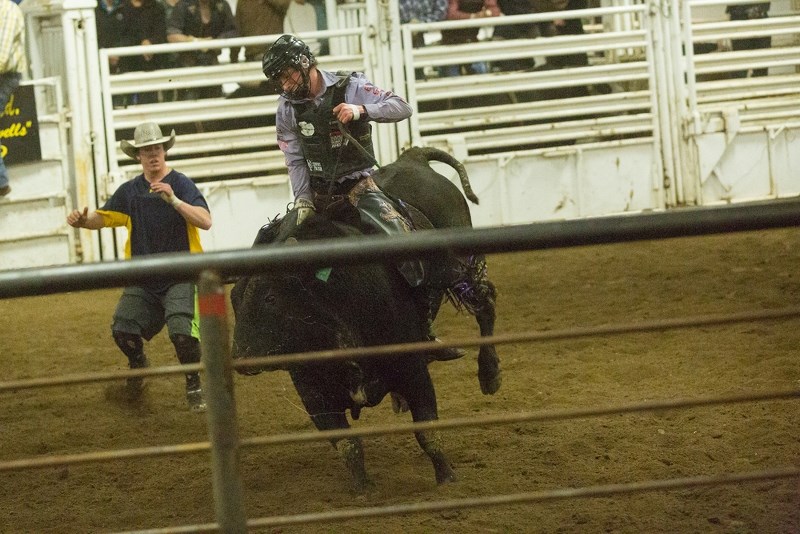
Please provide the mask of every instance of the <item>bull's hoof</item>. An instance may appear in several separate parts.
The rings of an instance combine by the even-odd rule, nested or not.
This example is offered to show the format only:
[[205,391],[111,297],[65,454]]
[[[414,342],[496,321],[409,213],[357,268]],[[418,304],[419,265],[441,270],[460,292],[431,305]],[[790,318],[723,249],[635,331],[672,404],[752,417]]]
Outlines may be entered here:
[[449,472],[441,474],[437,473],[437,484],[442,485],[457,482],[457,477],[453,471],[449,468]]
[[146,387],[142,377],[127,378],[124,390],[126,399],[130,402],[138,401],[143,397],[144,389]]
[[[440,485],[456,482],[457,478],[451,464],[444,454],[441,450],[437,450],[431,453],[431,457],[433,464],[437,484]],[[434,438],[431,444],[434,445],[439,442],[437,433],[430,437]],[[430,446],[426,452],[431,452]]]
[[495,393],[499,390],[502,383],[502,378],[499,371],[492,377],[487,379],[479,376],[480,385],[482,393],[486,395],[491,395]]
[[371,492],[375,488],[375,484],[372,480],[368,478],[363,478],[365,479],[353,480],[351,490],[354,495],[359,496],[363,496]]
[[499,359],[496,354],[486,354],[482,352],[478,358],[478,367],[479,365],[478,375],[481,391],[484,395],[490,395],[496,393],[500,388],[502,381],[501,371],[499,365]]

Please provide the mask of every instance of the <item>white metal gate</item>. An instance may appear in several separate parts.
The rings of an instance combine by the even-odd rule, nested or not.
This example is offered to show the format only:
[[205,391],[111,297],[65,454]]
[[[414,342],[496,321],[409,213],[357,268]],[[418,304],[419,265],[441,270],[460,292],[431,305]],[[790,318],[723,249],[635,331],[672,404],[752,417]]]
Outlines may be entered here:
[[[72,200],[69,194],[70,180],[69,166],[62,156],[67,149],[65,107],[58,80],[54,78],[44,78],[31,82],[22,82],[22,85],[33,85],[38,123],[38,133],[41,146],[41,160],[9,166],[11,178],[12,192],[0,202],[0,270],[6,270],[71,263],[77,259],[73,233],[66,223],[67,210],[72,209]],[[13,105],[5,110],[14,115]]]
[[[684,126],[692,144],[690,148],[695,155],[691,188],[687,188],[687,201],[707,205],[738,201],[790,197],[800,193],[800,176],[796,171],[800,166],[800,146],[798,142],[800,123],[800,2],[771,2],[770,18],[720,23],[701,19],[703,11],[721,12],[726,5],[745,4],[741,1],[691,0],[681,5],[684,24],[683,40],[687,43],[711,42],[736,38],[772,36],[772,47],[767,49],[734,51],[724,50],[701,55],[691,55],[692,47],[687,46],[688,108]],[[769,68],[769,76],[740,78],[734,82],[719,75],[732,71],[754,69]],[[688,20],[697,20],[689,29]]]
[[[727,21],[723,8],[740,0],[689,0],[685,2],[622,2],[583,11],[585,35],[505,40],[490,39],[464,45],[412,47],[413,32],[435,32],[454,27],[481,27],[489,31],[495,20],[406,25],[402,29],[405,73],[409,97],[417,109],[410,132],[411,142],[442,147],[466,162],[483,205],[476,210],[478,224],[491,225],[534,221],[791,196],[798,194],[800,183],[790,170],[796,167],[800,147],[797,142],[800,24],[796,5],[773,1],[771,18],[740,22]],[[541,68],[547,55],[587,53],[588,65],[553,70],[540,68],[509,72],[498,69],[487,74],[419,79],[414,69],[435,69],[449,64],[532,59]],[[724,50],[695,56],[694,44],[765,35],[774,35],[771,49],[733,52]],[[570,11],[507,18],[507,24],[529,24],[576,15]],[[726,75],[733,70],[769,67],[768,77],[749,77],[732,82]]]

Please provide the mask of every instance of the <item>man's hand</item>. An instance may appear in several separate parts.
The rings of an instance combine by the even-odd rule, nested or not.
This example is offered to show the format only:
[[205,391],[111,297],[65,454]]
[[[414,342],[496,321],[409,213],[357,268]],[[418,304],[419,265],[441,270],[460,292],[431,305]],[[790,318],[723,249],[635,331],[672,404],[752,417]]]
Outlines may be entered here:
[[[148,46],[152,45],[152,43],[148,38],[147,40],[146,38],[141,41],[140,45],[143,46]],[[143,54],[144,61],[148,61],[148,62],[152,60],[154,56],[151,54]]]
[[303,198],[299,198],[295,200],[294,209],[297,213],[297,219],[296,224],[299,225],[312,213],[315,212],[315,208],[313,202],[309,200]]
[[333,108],[332,112],[339,122],[346,124],[353,120],[359,120],[361,116],[365,111],[362,106],[344,103],[341,103]]
[[153,193],[159,194],[162,199],[169,204],[176,206],[182,202],[174,194],[174,192],[170,184],[163,182],[157,182],[150,185],[150,192]]
[[69,214],[67,216],[67,223],[71,226],[77,228],[83,228],[87,220],[88,216],[88,207],[85,207],[82,212],[78,210],[74,210]]

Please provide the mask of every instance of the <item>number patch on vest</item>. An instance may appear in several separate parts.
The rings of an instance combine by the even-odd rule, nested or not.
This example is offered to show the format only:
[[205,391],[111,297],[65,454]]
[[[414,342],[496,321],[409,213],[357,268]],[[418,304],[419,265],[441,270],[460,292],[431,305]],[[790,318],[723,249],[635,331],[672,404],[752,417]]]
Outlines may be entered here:
[[298,125],[300,128],[300,132],[303,136],[308,137],[313,136],[315,132],[315,129],[312,123],[307,122],[303,121],[298,123]]

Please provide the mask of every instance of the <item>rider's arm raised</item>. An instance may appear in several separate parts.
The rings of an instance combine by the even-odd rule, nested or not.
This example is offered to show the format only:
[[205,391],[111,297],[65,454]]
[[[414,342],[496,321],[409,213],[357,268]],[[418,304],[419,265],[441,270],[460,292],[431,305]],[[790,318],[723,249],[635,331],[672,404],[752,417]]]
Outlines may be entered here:
[[363,106],[365,113],[361,114],[361,119],[370,120],[377,122],[397,122],[409,118],[413,111],[410,105],[402,98],[391,91],[382,89],[371,83],[361,72],[352,77],[344,98],[347,103]]

